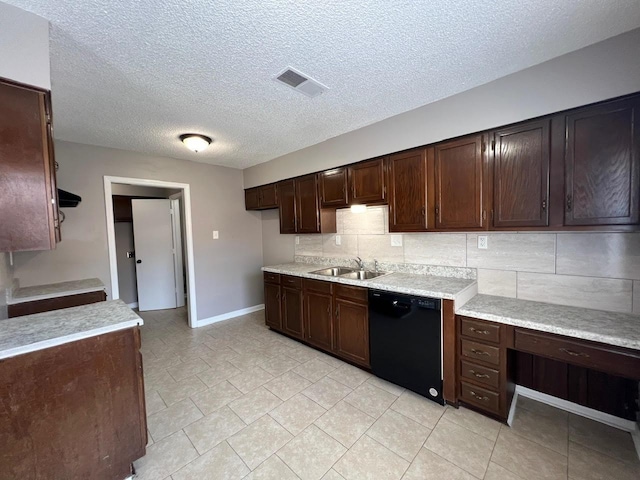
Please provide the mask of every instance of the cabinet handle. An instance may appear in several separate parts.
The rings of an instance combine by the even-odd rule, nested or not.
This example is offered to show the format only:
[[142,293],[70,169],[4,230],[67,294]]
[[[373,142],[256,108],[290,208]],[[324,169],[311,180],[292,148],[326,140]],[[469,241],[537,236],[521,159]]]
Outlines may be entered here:
[[281,297],[279,293],[276,295],[276,299],[279,300],[281,299]]
[[486,210],[483,210],[482,215],[482,219],[485,220],[486,220],[487,216],[486,214]]
[[484,401],[488,401],[490,399],[486,396],[482,396],[477,394],[473,391],[470,390],[469,392],[472,396],[478,400]]
[[327,310],[327,314],[330,315],[331,315],[331,309],[330,305],[328,305]]
[[59,224],[61,224],[65,222],[66,216],[64,212],[60,210],[58,210],[59,216],[60,217]]
[[283,293],[282,296],[282,300],[286,300],[286,293]]
[[566,206],[567,212],[571,212],[572,210],[572,195],[570,194],[568,194],[566,198]]
[[425,208],[424,205],[421,209],[421,216],[423,216],[424,218],[425,214]]
[[473,370],[469,370],[469,373],[476,377],[477,378],[490,378],[490,375],[486,374],[484,374],[478,373]]
[[541,207],[543,212],[546,211],[547,206],[547,202],[545,198],[542,202],[542,203]]
[[487,330],[479,330],[473,327],[469,327],[469,330],[475,333],[481,334],[484,335],[489,335],[491,332]]
[[488,352],[482,351],[475,349],[472,348],[471,351],[473,354],[478,355],[484,355],[489,356],[490,354]]
[[580,352],[576,352],[565,348],[560,348],[559,350],[571,356],[578,357],[582,357],[587,358],[591,357],[588,354]]
[[437,217],[439,214],[439,205],[436,205],[435,209],[435,213]]
[[337,307],[335,312],[336,318],[340,319],[339,318],[339,307]]

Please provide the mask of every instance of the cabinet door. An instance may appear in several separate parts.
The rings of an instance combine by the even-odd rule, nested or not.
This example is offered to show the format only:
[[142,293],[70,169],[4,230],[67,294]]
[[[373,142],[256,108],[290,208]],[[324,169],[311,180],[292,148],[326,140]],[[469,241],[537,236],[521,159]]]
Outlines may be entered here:
[[294,337],[302,339],[303,337],[303,311],[302,292],[301,290],[287,287],[282,287],[282,326],[284,332]]
[[549,222],[548,207],[550,146],[550,118],[496,131],[493,134],[494,201],[493,208],[493,227],[547,226]]
[[47,109],[47,93],[0,81],[0,217],[2,224],[0,228],[0,252],[35,250],[47,250],[55,248],[57,232],[57,194],[51,147],[49,139],[50,119]]
[[310,292],[306,292],[304,301],[305,303],[305,339],[310,343],[320,348],[327,350],[332,350],[333,345],[332,336],[332,317],[333,319],[332,307],[333,303],[331,295]]
[[319,174],[320,203],[322,207],[339,207],[346,206],[348,202],[347,197],[347,168],[338,168],[326,171]]
[[266,325],[277,330],[282,330],[281,300],[281,287],[278,285],[266,283],[264,284],[265,306],[265,321]]
[[368,305],[356,303],[342,299],[336,297],[335,302],[335,352],[346,359],[364,366],[369,366],[369,344]]
[[260,203],[260,207],[263,209],[278,208],[277,184],[271,184],[263,186],[259,187]]
[[386,183],[384,157],[372,160],[358,163],[349,167],[350,196],[349,201],[350,204],[363,204],[380,203],[386,201]]
[[640,130],[638,120],[640,102],[636,99],[628,99],[585,108],[566,116],[565,177],[565,225],[610,225],[638,223],[640,203]]
[[295,180],[287,180],[278,183],[278,195],[280,227],[280,234],[291,234],[296,233],[296,212],[295,189]]
[[246,189],[245,192],[245,210],[260,210],[260,192],[258,187],[254,188]]
[[389,160],[389,230],[393,232],[402,232],[423,231],[427,228],[426,205],[426,179],[427,157],[426,148],[391,156]]
[[320,233],[320,214],[316,174],[306,175],[295,180],[296,216],[296,233]]
[[486,226],[486,213],[483,202],[483,181],[484,159],[483,148],[484,140],[482,135],[476,135],[442,143],[435,146],[435,194],[436,198],[435,213],[435,226],[439,229],[451,229],[482,228]]

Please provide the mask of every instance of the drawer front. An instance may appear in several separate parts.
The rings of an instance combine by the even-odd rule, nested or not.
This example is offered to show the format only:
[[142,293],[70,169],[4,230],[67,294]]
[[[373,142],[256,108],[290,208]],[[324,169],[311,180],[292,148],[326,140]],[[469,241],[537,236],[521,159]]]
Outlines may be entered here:
[[498,415],[500,414],[499,403],[499,394],[481,387],[469,384],[465,382],[461,382],[461,400],[470,404],[474,405],[487,411]]
[[264,281],[267,283],[280,284],[280,274],[269,272],[264,272]]
[[288,287],[301,289],[302,287],[302,279],[301,277],[297,277],[285,275],[284,274],[281,278],[281,284],[284,286],[288,286]]
[[336,296],[339,297],[352,300],[361,303],[368,303],[368,289],[364,288],[340,284],[336,284],[335,288]]
[[303,284],[305,290],[315,291],[316,292],[328,294],[332,294],[333,290],[333,283],[325,281],[316,280],[310,279],[304,279]]
[[500,365],[500,352],[499,348],[463,339],[461,341],[461,354],[465,357],[489,363],[495,365]]
[[520,329],[515,330],[515,350],[531,353],[577,365],[632,379],[640,379],[640,352],[637,353],[618,349],[604,345],[601,347],[577,340],[568,340],[561,336],[542,333],[534,333]]
[[500,325],[493,324],[463,317],[461,317],[461,335],[469,338],[496,343],[500,343],[500,334],[501,330]]
[[460,374],[463,379],[468,379],[495,389],[498,389],[500,384],[499,377],[499,371],[493,369],[468,362],[464,360],[461,360],[461,367]]

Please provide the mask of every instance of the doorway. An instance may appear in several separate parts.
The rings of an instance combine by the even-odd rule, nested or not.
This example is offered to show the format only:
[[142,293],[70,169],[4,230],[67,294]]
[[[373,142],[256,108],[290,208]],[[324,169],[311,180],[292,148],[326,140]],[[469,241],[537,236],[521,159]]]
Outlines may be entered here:
[[138,306],[141,311],[176,308],[185,305],[185,292],[189,326],[195,328],[197,322],[192,230],[191,223],[190,189],[188,184],[141,179],[105,176],[104,181],[108,244],[112,293],[114,299],[120,298],[133,307]]

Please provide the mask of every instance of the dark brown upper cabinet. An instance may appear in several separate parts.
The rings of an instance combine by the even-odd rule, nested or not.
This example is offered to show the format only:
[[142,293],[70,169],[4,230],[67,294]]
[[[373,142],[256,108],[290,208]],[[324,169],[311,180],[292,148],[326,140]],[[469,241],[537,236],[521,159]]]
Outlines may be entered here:
[[486,146],[485,134],[478,134],[442,143],[435,145],[434,158],[435,206],[435,229],[479,229],[486,228],[486,209],[484,204],[485,174],[486,163],[483,150]]
[[387,197],[386,192],[385,158],[377,158],[352,165],[348,167],[350,188],[349,197],[349,204],[371,204],[384,203]]
[[587,107],[575,110],[564,116],[565,138],[565,177],[564,224],[571,226],[638,224],[640,217],[640,128],[638,122],[640,111],[640,98],[635,97]]
[[263,186],[251,188],[245,190],[245,210],[261,210],[278,208],[278,201],[277,184],[269,184]]
[[498,228],[521,227],[543,227],[549,225],[549,176],[550,154],[550,118],[529,122],[512,127],[494,131],[489,135],[492,140],[493,168],[494,177],[493,190],[493,227]]
[[295,233],[309,234],[318,233],[336,233],[336,213],[335,209],[321,209],[320,204],[318,190],[318,173],[295,178],[295,204],[296,226]]
[[347,168],[343,167],[325,171],[318,174],[319,189],[320,195],[320,203],[322,208],[337,208],[347,206],[348,202],[347,192],[348,182]]
[[410,232],[425,231],[427,227],[427,186],[426,182],[427,160],[427,149],[423,148],[390,156],[389,161],[388,179],[389,195],[389,231],[394,232]]
[[0,252],[13,251],[44,250],[54,249],[60,238],[60,227],[58,217],[58,205],[55,164],[53,153],[50,100],[48,92],[0,80]]
[[260,210],[260,202],[259,187],[255,187],[253,188],[245,189],[245,210]]
[[291,234],[296,233],[296,207],[295,184],[295,180],[286,180],[278,183],[278,190],[279,196],[278,200],[279,204],[280,234]]

